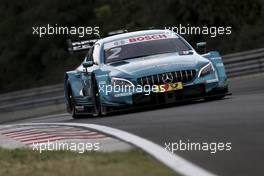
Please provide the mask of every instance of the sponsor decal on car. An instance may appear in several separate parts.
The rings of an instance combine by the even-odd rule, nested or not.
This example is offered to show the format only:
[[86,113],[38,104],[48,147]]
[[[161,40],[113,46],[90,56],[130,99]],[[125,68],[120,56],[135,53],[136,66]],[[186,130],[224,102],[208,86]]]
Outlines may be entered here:
[[158,93],[166,92],[171,91],[183,89],[183,85],[182,82],[178,82],[174,83],[168,83],[161,85],[158,86],[159,88],[157,92]]
[[148,35],[142,36],[131,38],[128,39],[129,43],[142,42],[146,41],[155,40],[167,39],[169,37],[165,34],[159,34],[155,35]]
[[124,45],[136,43],[143,42],[151,41],[156,40],[161,40],[173,38],[177,38],[179,37],[175,34],[173,35],[169,34],[165,34],[166,33],[162,34],[155,34],[147,35],[137,36],[129,38],[118,40],[107,43],[104,44],[104,48],[105,50],[108,49],[119,46],[123,46]]

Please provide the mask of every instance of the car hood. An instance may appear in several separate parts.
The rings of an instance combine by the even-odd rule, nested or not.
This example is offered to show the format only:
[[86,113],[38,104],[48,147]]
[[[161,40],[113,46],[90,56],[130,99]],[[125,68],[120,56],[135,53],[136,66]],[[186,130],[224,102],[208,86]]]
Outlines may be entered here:
[[197,54],[187,55],[179,55],[175,53],[171,53],[167,54],[164,54],[145,57],[138,58],[134,59],[130,59],[118,62],[107,64],[107,68],[111,71],[110,76],[123,76],[119,74],[125,74],[125,76],[138,77],[149,75],[151,75],[168,72],[181,70],[192,69],[198,69],[203,65],[209,62],[208,59],[204,58]]

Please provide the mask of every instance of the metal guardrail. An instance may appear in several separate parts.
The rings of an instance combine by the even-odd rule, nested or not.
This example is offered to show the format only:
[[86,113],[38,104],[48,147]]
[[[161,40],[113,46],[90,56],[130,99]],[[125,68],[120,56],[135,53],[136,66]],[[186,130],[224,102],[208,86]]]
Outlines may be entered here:
[[50,105],[54,105],[64,103],[64,95],[63,84],[55,84],[57,85],[46,86],[37,88],[29,89],[2,94],[0,94],[0,113],[3,112],[8,112],[10,111],[24,109],[37,107]]
[[[25,90],[8,93],[4,94],[0,94],[0,112],[3,112],[16,110],[44,106],[51,105],[55,105],[59,104],[64,103],[63,84],[58,84],[56,85],[48,86]],[[228,77],[233,77],[246,75],[260,72],[264,72],[264,48],[253,50],[231,54],[223,56],[224,63]]]
[[253,50],[237,53],[227,55],[223,56],[224,65],[225,65],[226,72],[229,78],[230,77],[241,76],[251,74],[262,72],[264,71],[264,48],[260,48],[262,49]]

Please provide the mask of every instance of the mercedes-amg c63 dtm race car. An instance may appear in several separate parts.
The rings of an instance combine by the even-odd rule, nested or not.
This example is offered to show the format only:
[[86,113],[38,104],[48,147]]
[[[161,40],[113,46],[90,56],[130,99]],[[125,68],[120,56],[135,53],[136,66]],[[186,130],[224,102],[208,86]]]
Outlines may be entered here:
[[[221,56],[215,51],[209,52],[202,55],[198,54],[186,40],[179,35],[169,30],[147,30],[143,31],[124,33],[115,35],[96,40],[89,40],[73,42],[68,39],[68,49],[73,52],[87,50],[87,54],[82,63],[79,67],[72,71],[66,72],[64,85],[67,110],[71,113],[73,118],[78,118],[84,115],[91,115],[95,116],[104,115],[111,111],[123,108],[170,103],[180,101],[198,99],[220,99],[228,94],[227,78]],[[198,43],[197,46],[202,46],[206,43]]]

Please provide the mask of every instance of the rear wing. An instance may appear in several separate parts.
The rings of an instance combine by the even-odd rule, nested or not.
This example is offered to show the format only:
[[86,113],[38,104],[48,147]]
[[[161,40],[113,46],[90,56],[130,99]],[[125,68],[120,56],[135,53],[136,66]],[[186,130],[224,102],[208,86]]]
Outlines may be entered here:
[[87,50],[88,50],[93,46],[96,41],[98,41],[98,39],[94,39],[79,41],[74,41],[74,42],[70,39],[68,39],[67,42],[68,51],[71,53],[76,52]]
[[[94,45],[94,43],[98,41],[100,39],[90,39],[79,41],[72,41],[71,39],[67,39],[67,44],[68,50],[70,53],[77,52],[81,51],[88,50]],[[108,33],[108,35],[103,37],[103,38],[106,37],[114,35],[116,35],[128,32],[127,30],[115,30],[117,31],[112,31]],[[102,38],[101,36],[98,37]]]
[[126,33],[129,31],[127,30],[122,29],[120,30],[112,31],[108,33],[108,36],[118,35],[119,34]]

